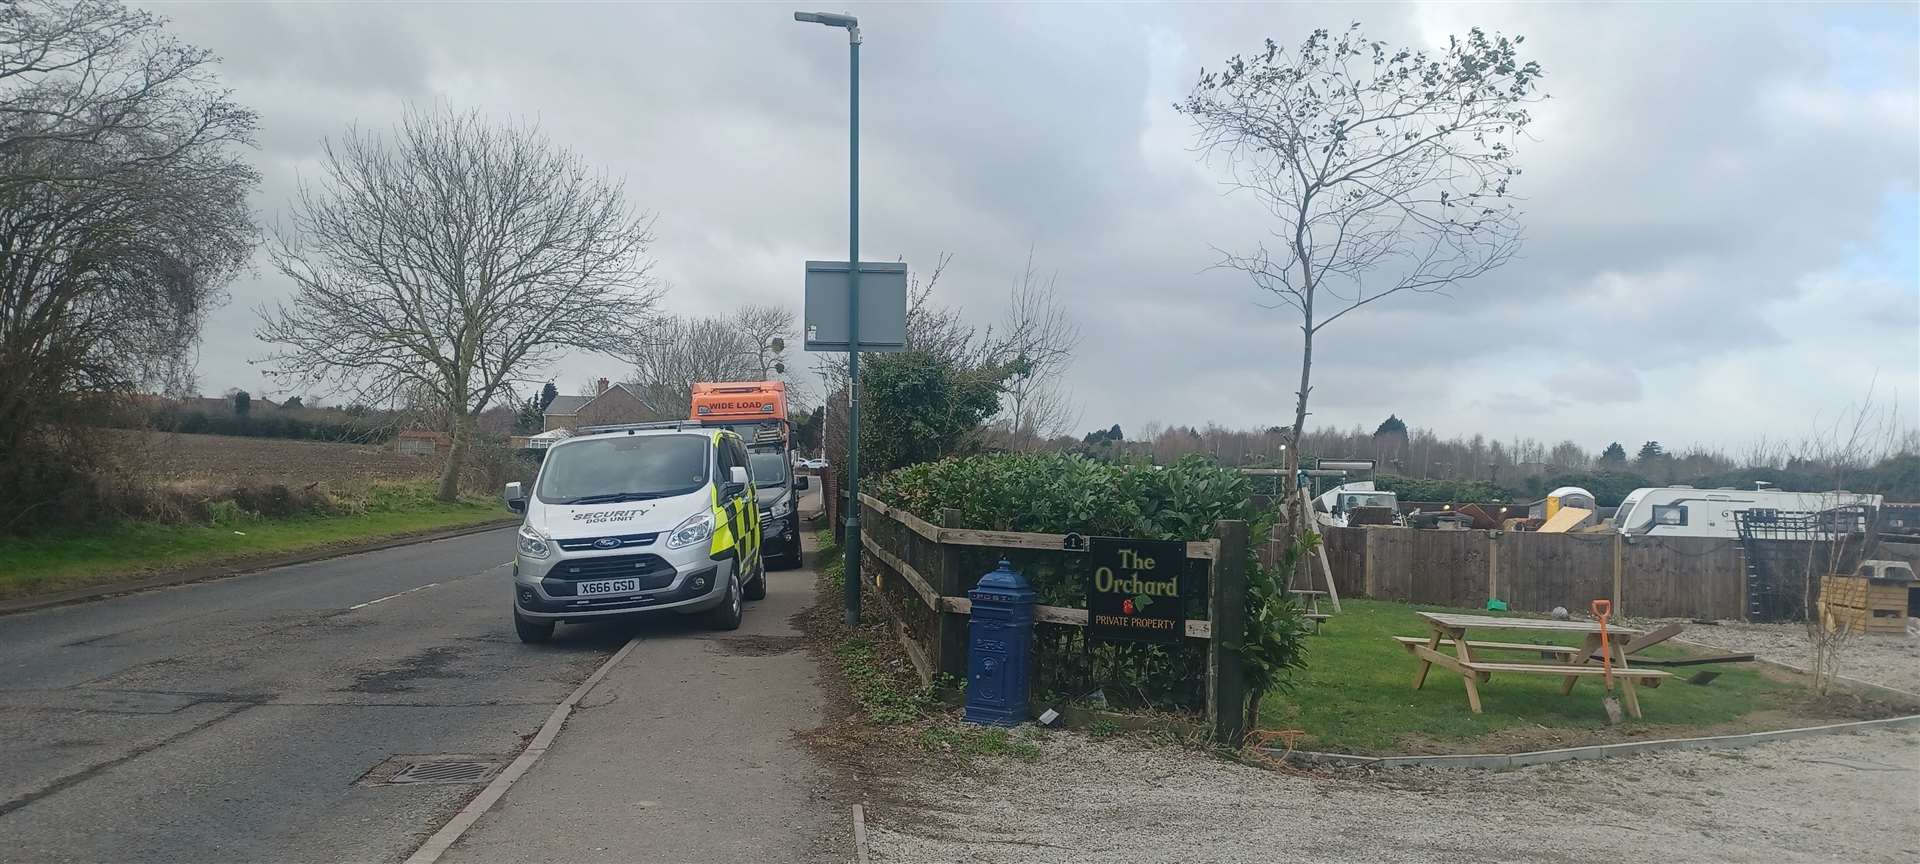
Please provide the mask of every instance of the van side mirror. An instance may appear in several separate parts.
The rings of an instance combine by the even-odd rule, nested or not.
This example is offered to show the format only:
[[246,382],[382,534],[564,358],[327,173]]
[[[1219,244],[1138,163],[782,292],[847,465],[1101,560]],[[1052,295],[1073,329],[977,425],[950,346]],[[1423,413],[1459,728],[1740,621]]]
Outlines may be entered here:
[[723,491],[725,497],[732,497],[744,494],[750,483],[749,476],[746,468],[737,465],[730,468],[728,480]]
[[508,509],[515,512],[526,512],[526,499],[520,481],[513,481],[504,485],[503,498]]
[[810,482],[808,475],[796,475],[793,487],[797,490],[809,490]]

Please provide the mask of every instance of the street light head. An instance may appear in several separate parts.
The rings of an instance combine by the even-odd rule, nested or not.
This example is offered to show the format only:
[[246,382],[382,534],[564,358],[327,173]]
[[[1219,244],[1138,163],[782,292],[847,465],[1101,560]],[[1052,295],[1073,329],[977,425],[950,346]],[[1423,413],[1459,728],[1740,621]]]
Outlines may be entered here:
[[796,21],[843,28],[851,30],[857,28],[858,24],[856,16],[838,13],[818,12],[795,12],[794,17]]

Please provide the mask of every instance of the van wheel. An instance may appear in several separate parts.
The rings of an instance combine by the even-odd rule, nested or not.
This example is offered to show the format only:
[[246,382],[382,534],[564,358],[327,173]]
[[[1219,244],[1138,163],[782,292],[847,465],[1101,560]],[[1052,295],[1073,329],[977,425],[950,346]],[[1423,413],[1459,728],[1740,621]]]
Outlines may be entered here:
[[763,556],[758,575],[744,587],[744,599],[752,601],[764,600],[768,592],[768,574],[769,568]]
[[727,594],[722,603],[710,612],[707,622],[710,629],[728,631],[737,629],[742,621],[742,587],[737,573],[730,578]]
[[550,640],[555,630],[555,625],[550,622],[539,622],[529,621],[515,614],[514,619],[515,631],[520,641],[525,644],[542,644]]

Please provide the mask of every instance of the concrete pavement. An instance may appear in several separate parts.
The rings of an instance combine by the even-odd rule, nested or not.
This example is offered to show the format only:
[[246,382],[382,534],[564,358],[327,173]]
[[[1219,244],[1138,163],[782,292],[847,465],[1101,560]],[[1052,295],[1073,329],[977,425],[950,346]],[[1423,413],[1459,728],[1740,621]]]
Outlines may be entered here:
[[641,626],[638,646],[586,694],[551,749],[440,861],[454,863],[547,861],[696,862],[775,864],[829,860],[848,823],[825,799],[825,771],[795,738],[821,721],[826,701],[801,635],[787,620],[813,602],[814,573],[808,569],[771,572],[767,599],[749,604],[741,629],[730,633],[705,632],[692,622],[669,621]]

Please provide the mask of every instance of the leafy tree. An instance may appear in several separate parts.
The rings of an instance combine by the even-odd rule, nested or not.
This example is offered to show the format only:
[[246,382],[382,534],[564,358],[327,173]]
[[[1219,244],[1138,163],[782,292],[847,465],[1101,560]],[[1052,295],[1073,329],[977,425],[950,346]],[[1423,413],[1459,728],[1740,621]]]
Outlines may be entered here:
[[1649,464],[1666,457],[1667,455],[1659,441],[1648,441],[1641,446],[1636,457],[1636,462],[1643,465]]
[[1124,440],[1123,432],[1119,424],[1116,423],[1108,430],[1107,435],[1108,439],[1115,442],[1119,442]]
[[243,152],[253,143],[257,115],[236,103],[218,79],[212,52],[174,40],[160,17],[108,0],[10,0],[0,7],[0,489],[0,531],[86,519],[109,511],[89,477],[113,448],[92,432],[122,395],[141,389],[180,394],[192,390],[193,355],[206,314],[226,299],[222,288],[248,265],[257,231],[247,199],[260,179]]
[[1408,435],[1407,425],[1395,415],[1391,415],[1379,425],[1373,434],[1377,438],[1383,436],[1396,436],[1404,440]]
[[809,453],[819,452],[822,445],[825,413],[824,406],[817,406],[803,415],[794,428],[795,447],[802,452]]
[[516,412],[514,424],[515,433],[526,435],[541,432],[544,426],[544,408],[541,395],[537,394],[521,402]]
[[541,412],[545,411],[559,394],[559,392],[554,382],[550,380],[543,385],[538,398],[538,407]]
[[231,394],[231,400],[233,412],[236,416],[246,416],[250,413],[251,401],[250,394],[244,390],[234,390]]
[[288,398],[282,403],[281,408],[290,410],[304,408],[303,398],[297,394]]
[[1626,463],[1626,452],[1620,443],[1616,441],[1610,443],[1604,450],[1600,458],[1602,462],[1616,465]]
[[1537,92],[1542,67],[1519,56],[1520,41],[1473,28],[1438,51],[1392,49],[1364,37],[1357,24],[1337,35],[1317,29],[1293,52],[1271,41],[1250,55],[1231,57],[1219,71],[1203,72],[1191,94],[1174,107],[1193,121],[1200,151],[1225,163],[1231,188],[1251,193],[1270,214],[1269,235],[1284,240],[1276,247],[1222,255],[1221,266],[1242,271],[1260,289],[1297,313],[1302,345],[1289,463],[1296,461],[1308,411],[1314,343],[1318,332],[1348,313],[1401,292],[1438,293],[1506,264],[1520,247],[1519,213],[1511,204],[1514,147],[1531,121],[1527,106],[1544,97]]
[[876,474],[898,467],[935,460],[960,451],[966,438],[999,409],[1003,383],[1014,371],[1004,365],[968,372],[927,351],[877,354],[862,367],[861,459],[863,471],[870,467]]

